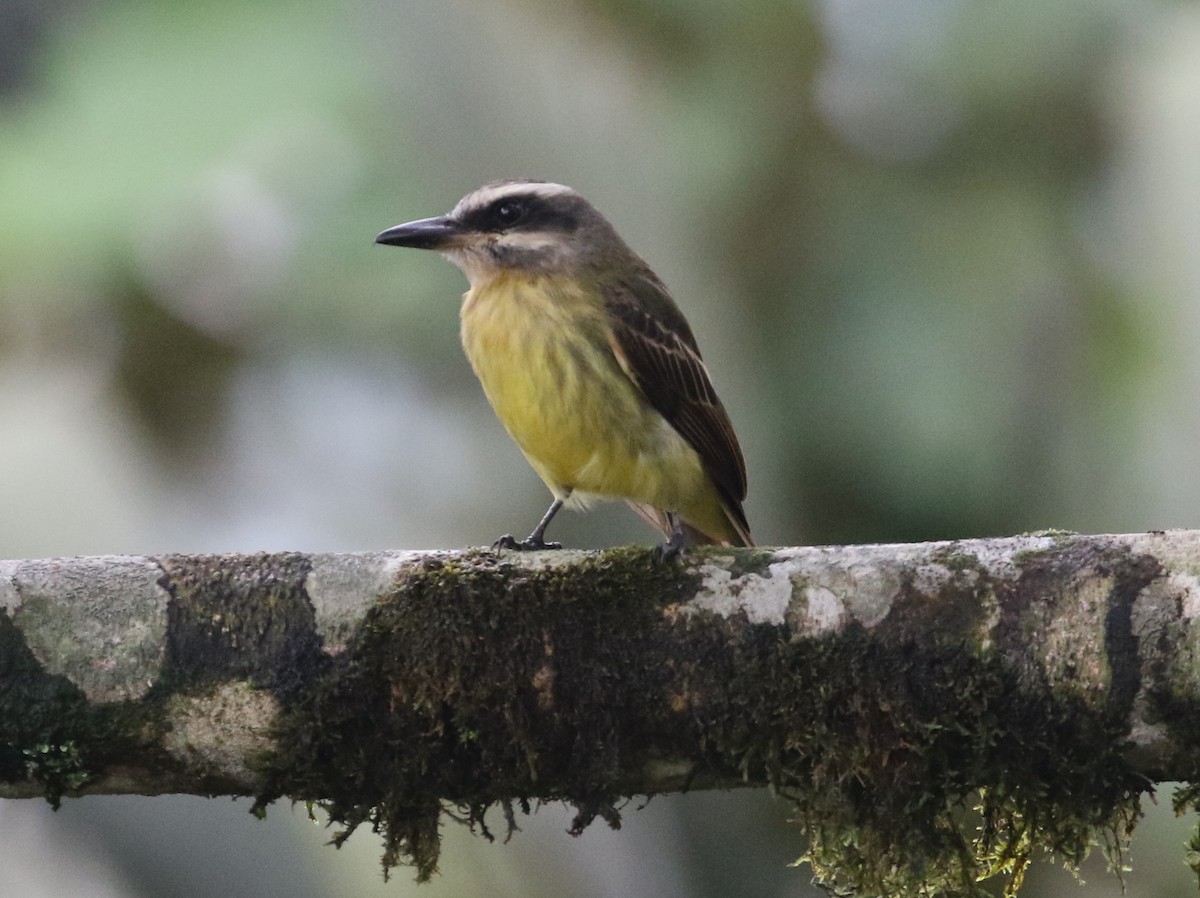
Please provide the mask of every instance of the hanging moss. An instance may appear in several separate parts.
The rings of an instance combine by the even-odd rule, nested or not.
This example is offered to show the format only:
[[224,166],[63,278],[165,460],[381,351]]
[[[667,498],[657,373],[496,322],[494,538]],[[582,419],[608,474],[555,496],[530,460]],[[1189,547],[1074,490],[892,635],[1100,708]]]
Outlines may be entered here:
[[[275,793],[317,797],[346,836],[364,821],[385,835],[385,867],[404,860],[415,865],[422,880],[434,871],[438,853],[438,824],[444,801],[473,826],[483,828],[487,807],[547,798],[571,800],[581,809],[580,829],[597,814],[611,820],[637,746],[648,745],[659,721],[628,713],[662,691],[667,672],[629,661],[652,654],[650,644],[662,620],[659,608],[634,596],[679,594],[678,568],[644,551],[615,550],[569,568],[515,569],[489,552],[437,559],[405,573],[394,590],[370,612],[335,669],[285,721],[279,770],[287,772]],[[630,633],[629,640],[613,641],[613,633]]]
[[[786,626],[750,626],[743,617],[689,614],[683,604],[698,584],[679,582],[678,569],[641,550],[615,550],[563,567],[516,568],[489,552],[442,558],[405,572],[395,589],[372,612],[312,696],[287,714],[277,772],[262,801],[284,794],[319,799],[344,838],[365,822],[385,837],[384,866],[412,863],[423,880],[437,868],[440,816],[448,812],[489,836],[484,813],[498,806],[511,828],[514,810],[538,800],[566,800],[577,808],[576,832],[598,817],[616,826],[620,799],[635,787],[647,765],[663,760],[689,765],[698,782],[763,782],[791,803],[809,847],[804,857],[822,881],[866,895],[985,895],[978,881],[1003,873],[1014,892],[1030,860],[1044,852],[1075,868],[1095,844],[1117,853],[1139,815],[1139,797],[1150,786],[1121,756],[1128,707],[1095,702],[1089,694],[1058,695],[1034,679],[1017,680],[1000,652],[980,643],[987,616],[1019,597],[999,595],[969,554],[949,561],[957,618],[907,583],[889,619],[871,631],[853,624],[837,634],[802,639]],[[1130,564],[1121,583],[1153,575]],[[1110,602],[1128,603],[1134,593],[1114,589]]]

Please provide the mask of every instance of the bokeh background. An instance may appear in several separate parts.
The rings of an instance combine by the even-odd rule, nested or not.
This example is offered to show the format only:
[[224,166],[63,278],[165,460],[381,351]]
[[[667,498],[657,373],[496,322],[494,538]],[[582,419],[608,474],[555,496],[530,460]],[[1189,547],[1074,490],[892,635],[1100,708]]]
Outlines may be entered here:
[[[480,182],[531,175],[571,184],[593,200],[667,281],[688,314],[742,439],[750,473],[749,518],[764,545],[999,535],[1050,527],[1096,532],[1200,526],[1200,6],[1165,0],[747,0],[340,0],[0,0],[0,558],[160,551],[353,550],[478,545],[533,526],[548,497],[488,410],[456,342],[461,274],[434,256],[373,246],[374,233],[400,221],[441,213]],[[568,811],[543,808],[508,845],[490,845],[448,822],[442,877],[418,890],[405,870],[381,882],[378,838],[361,831],[339,852],[301,809],[278,806],[260,823],[242,802],[175,797],[69,800],[56,815],[37,802],[0,802],[0,894],[7,896],[298,896],[699,896],[811,894],[807,871],[786,866],[803,848],[781,802],[753,792],[664,797],[627,810],[624,829],[567,837]],[[1136,835],[1129,895],[1195,895],[1181,845],[1194,821],[1173,818],[1165,789]],[[554,535],[578,547],[654,539],[633,515],[617,507],[558,519]],[[1120,895],[1102,863],[1088,865],[1083,893],[1055,866],[1037,868],[1024,895]]]

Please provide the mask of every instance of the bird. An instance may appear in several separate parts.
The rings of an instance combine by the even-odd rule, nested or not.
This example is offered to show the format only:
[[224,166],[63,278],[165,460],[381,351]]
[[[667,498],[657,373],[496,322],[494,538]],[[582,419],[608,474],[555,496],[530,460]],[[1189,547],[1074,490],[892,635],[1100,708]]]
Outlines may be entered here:
[[436,251],[464,272],[469,285],[460,309],[462,348],[498,418],[553,495],[552,504],[526,539],[503,535],[493,547],[526,550],[562,548],[545,539],[547,527],[563,506],[582,508],[595,499],[624,499],[667,539],[658,549],[672,557],[695,545],[753,546],[743,504],[748,490],[744,458],[729,417],[717,395],[690,326],[663,282],[597,209],[571,187],[531,178],[490,182],[464,196],[448,214],[404,223],[378,233],[377,244]]

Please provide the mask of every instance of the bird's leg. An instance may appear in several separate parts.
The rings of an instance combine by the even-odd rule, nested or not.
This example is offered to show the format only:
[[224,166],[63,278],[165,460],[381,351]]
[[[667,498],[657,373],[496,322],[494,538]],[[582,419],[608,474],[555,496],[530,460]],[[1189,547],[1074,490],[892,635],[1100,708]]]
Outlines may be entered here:
[[685,543],[685,534],[683,522],[677,513],[668,511],[665,513],[667,521],[671,527],[671,532],[667,541],[658,547],[658,552],[661,558],[666,559],[678,557],[683,554]]
[[544,538],[545,532],[551,521],[564,504],[564,499],[556,497],[543,517],[533,531],[526,539],[518,541],[508,534],[501,537],[492,545],[494,549],[532,550],[555,549],[562,549],[561,543],[555,542],[546,542]]
[[534,530],[523,542],[523,547],[533,549],[562,549],[561,543],[555,542],[546,542],[544,538],[545,532],[551,521],[564,504],[564,499],[556,497]]

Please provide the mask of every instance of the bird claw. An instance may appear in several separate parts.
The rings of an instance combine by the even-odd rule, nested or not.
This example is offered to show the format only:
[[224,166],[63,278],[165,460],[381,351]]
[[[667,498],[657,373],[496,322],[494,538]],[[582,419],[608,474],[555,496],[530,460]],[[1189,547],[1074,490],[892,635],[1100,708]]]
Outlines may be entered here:
[[660,560],[665,561],[682,558],[685,552],[684,540],[681,538],[676,540],[674,534],[670,539],[656,547],[656,552]]
[[505,534],[493,543],[492,550],[501,550],[505,549],[519,551],[558,550],[562,548],[562,544],[558,542],[548,542],[538,537],[536,538],[532,535],[523,540],[517,540],[509,534]]
[[667,519],[671,525],[671,531],[668,540],[657,547],[657,553],[661,561],[668,561],[674,559],[681,558],[684,554],[686,539],[686,535],[682,521],[675,513],[667,513]]

